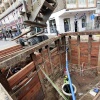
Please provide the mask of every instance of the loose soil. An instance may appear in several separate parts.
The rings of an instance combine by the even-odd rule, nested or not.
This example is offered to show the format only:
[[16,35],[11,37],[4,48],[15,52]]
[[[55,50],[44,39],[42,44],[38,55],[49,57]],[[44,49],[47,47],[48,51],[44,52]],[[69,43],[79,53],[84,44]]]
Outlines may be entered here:
[[[75,72],[71,72],[71,75],[72,83],[76,86],[77,90],[76,96],[76,100],[78,100],[85,94],[95,86],[100,80],[100,75],[96,76],[95,72],[94,74],[89,73],[83,76],[80,76],[80,74]],[[62,98],[52,86],[48,81],[48,84],[44,85],[46,86],[46,95],[45,100],[64,100]],[[64,76],[59,76],[54,82],[61,91],[61,88],[64,82]]]

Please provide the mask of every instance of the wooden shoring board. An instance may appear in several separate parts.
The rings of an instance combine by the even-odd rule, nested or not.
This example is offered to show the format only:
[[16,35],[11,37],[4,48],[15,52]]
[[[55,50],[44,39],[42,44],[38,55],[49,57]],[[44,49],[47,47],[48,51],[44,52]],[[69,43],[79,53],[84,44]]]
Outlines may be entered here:
[[48,26],[45,24],[40,23],[29,21],[24,21],[24,24],[31,25],[35,27],[40,27],[40,28]]
[[0,63],[0,68],[9,68],[9,67],[14,65],[20,62],[20,59],[22,61],[26,59],[27,56],[31,54],[35,51],[40,49],[41,48],[46,46],[47,45],[48,45],[53,42],[62,37],[60,36],[58,37],[52,38],[44,41],[40,43],[30,47],[26,49],[23,49],[19,54],[12,56],[12,57],[5,60],[1,62]]
[[8,81],[11,87],[12,87],[16,84],[17,84],[26,77],[28,73],[34,69],[35,69],[34,63],[32,62],[27,65],[21,70],[9,78],[8,77]]

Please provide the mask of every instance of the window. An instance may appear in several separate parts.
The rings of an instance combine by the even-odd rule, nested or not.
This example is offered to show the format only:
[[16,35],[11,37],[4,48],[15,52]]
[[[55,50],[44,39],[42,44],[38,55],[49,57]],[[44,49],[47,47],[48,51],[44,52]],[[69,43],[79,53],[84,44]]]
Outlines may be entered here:
[[44,30],[44,33],[48,33],[48,31],[46,27]]
[[50,32],[52,33],[56,33],[56,24],[55,19],[53,19],[49,21],[50,27]]
[[70,18],[65,18],[64,21],[64,26],[65,32],[70,31]]
[[78,3],[81,4],[86,4],[86,0],[79,0]]
[[100,9],[100,3],[97,3],[97,8]]
[[89,5],[90,4],[94,4],[94,0],[88,0]]
[[83,16],[82,19],[82,28],[86,27],[86,16]]
[[76,4],[76,0],[67,0],[67,4]]

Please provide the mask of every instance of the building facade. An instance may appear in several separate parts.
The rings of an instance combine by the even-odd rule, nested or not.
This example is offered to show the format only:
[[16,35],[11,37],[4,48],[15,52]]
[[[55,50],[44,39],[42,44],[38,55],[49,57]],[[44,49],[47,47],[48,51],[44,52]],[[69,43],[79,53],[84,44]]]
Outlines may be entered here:
[[59,33],[72,32],[76,32],[88,30],[93,28],[94,26],[94,19],[95,17],[96,3],[98,1],[94,0],[56,0],[58,1],[58,5],[55,11],[51,16],[47,22],[47,28],[48,34],[54,34],[58,31]]
[[3,28],[10,29],[8,28],[12,29],[16,28],[16,26],[21,24],[22,22],[23,24],[23,21],[20,15],[20,11],[24,10],[23,9],[23,6],[20,0],[2,0],[2,2],[0,4],[0,26],[1,30]]

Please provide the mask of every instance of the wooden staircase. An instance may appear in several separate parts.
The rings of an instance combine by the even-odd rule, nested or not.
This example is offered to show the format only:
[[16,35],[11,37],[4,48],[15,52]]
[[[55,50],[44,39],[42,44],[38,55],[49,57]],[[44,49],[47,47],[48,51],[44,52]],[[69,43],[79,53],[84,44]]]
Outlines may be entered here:
[[[25,12],[26,13],[21,13],[23,17],[24,21],[24,24],[26,24],[30,26],[31,25],[35,27],[46,27],[46,22],[49,18],[50,16],[53,12],[56,7],[57,3],[53,0],[38,0],[38,1],[34,3],[34,4],[33,6],[31,1],[30,3],[30,0],[27,1],[28,6],[24,3],[25,7],[27,6],[27,8]],[[30,11],[30,7],[31,5],[32,9]]]

